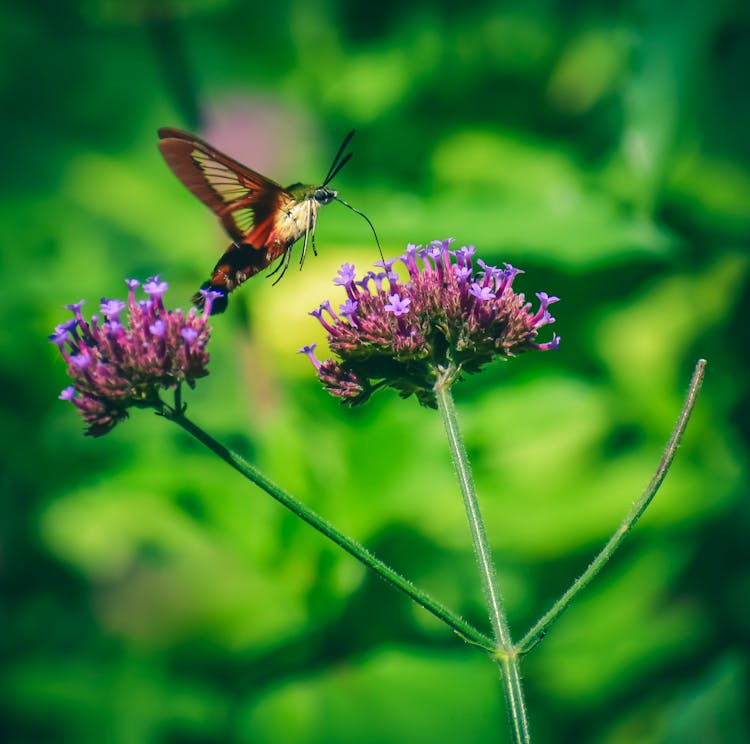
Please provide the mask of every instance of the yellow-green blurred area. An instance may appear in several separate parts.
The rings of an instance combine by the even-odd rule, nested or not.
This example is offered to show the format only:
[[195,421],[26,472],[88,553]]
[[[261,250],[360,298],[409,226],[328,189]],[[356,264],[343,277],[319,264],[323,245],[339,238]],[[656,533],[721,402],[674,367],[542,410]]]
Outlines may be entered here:
[[[519,638],[585,567],[648,483],[674,424],[695,360],[709,359],[706,383],[675,465],[651,508],[610,565],[523,663],[534,741],[577,744],[742,743],[749,741],[750,515],[748,496],[748,279],[750,260],[750,6],[741,0],[622,0],[618,2],[346,2],[203,0],[192,2],[16,2],[0,9],[0,95],[2,102],[2,464],[0,506],[0,739],[6,744],[406,744],[509,741],[496,667],[475,649],[374,577],[166,421],[142,410],[101,440],[86,438],[74,408],[56,398],[66,383],[63,361],[46,337],[80,297],[94,313],[101,297],[124,297],[124,278],[160,275],[170,283],[167,304],[185,306],[228,242],[215,217],[172,176],[156,149],[158,126],[184,127],[281,183],[321,181],[344,134],[355,126],[354,156],[332,185],[375,224],[387,256],[415,244],[452,236],[491,263],[510,262],[524,269],[513,288],[556,295],[560,353],[537,353],[494,365],[456,387],[457,402],[514,635]],[[317,253],[277,283],[257,276],[232,296],[227,314],[215,318],[210,375],[186,396],[190,417],[277,482],[471,622],[487,627],[468,529],[438,414],[387,392],[351,411],[323,392],[299,346],[325,337],[308,312],[325,299],[344,301],[330,281],[345,260],[365,272],[379,256],[368,226],[336,203],[320,211]]]

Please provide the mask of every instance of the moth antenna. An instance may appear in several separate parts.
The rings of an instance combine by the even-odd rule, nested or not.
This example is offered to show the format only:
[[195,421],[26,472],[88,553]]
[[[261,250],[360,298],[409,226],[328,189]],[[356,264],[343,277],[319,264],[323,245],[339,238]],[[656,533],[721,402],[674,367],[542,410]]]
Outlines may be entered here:
[[350,153],[340,164],[338,160],[342,157],[343,153],[357,130],[353,129],[346,135],[336,154],[326,177],[324,180],[323,186],[327,185],[341,168],[343,164],[351,157]]
[[338,173],[349,160],[352,156],[353,153],[349,153],[342,159],[334,169],[330,172],[322,186],[323,187],[327,186],[330,182]]
[[362,217],[367,222],[371,229],[375,238],[379,253],[383,262],[385,263],[384,255],[374,226],[368,217],[363,213],[336,195],[334,199]]

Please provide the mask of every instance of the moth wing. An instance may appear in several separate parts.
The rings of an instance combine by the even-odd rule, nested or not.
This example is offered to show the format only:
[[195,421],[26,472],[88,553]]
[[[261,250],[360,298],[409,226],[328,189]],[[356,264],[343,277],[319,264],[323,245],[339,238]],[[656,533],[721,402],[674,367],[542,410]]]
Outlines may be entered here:
[[207,143],[191,134],[173,128],[161,128],[159,132],[159,149],[167,164],[183,185],[216,214],[226,231],[235,243],[242,243],[254,227],[268,224],[279,203],[291,197],[282,186],[215,149]]

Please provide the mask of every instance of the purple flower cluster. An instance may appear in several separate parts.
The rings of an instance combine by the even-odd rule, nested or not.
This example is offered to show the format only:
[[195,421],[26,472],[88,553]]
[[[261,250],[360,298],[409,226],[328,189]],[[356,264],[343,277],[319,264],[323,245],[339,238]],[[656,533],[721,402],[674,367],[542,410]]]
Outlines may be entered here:
[[[102,299],[100,307],[101,317],[94,315],[88,323],[80,313],[84,301],[65,306],[74,313],[74,318],[57,326],[49,339],[59,347],[73,384],[62,391],[59,398],[73,402],[87,425],[86,435],[102,436],[127,417],[127,409],[132,406],[142,407],[159,406],[159,388],[176,389],[183,381],[193,386],[197,378],[206,376],[209,357],[206,347],[210,337],[210,328],[207,323],[215,292],[205,292],[205,309],[201,312],[193,308],[185,315],[182,310],[167,311],[163,303],[163,296],[169,286],[157,277],[148,280],[142,287],[148,299],[136,301],[135,290],[139,285],[138,280],[126,280],[129,290],[127,302],[115,299]],[[120,318],[123,311],[127,311],[127,322],[124,326]]]
[[[379,387],[394,387],[404,398],[414,393],[422,404],[434,406],[435,383],[450,384],[463,373],[475,372],[495,357],[508,358],[529,350],[557,350],[560,339],[554,334],[550,341],[537,343],[539,328],[555,322],[547,307],[558,299],[539,291],[537,310],[512,288],[514,277],[522,271],[507,264],[501,269],[474,258],[474,246],[450,249],[453,239],[433,242],[425,247],[410,244],[403,255],[375,263],[379,271],[370,271],[358,282],[352,264],[344,264],[333,283],[345,289],[347,299],[336,312],[328,301],[311,313],[327,330],[330,349],[338,358],[321,362],[314,355],[315,345],[303,347],[300,352],[309,356],[324,387],[350,405],[362,403]],[[405,267],[408,278],[404,284],[393,268],[398,262]]]

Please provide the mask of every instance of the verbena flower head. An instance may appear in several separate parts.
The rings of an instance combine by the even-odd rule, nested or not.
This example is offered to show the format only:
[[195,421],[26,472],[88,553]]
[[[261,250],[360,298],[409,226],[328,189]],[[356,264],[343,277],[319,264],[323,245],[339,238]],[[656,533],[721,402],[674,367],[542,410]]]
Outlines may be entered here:
[[[207,323],[215,292],[205,292],[206,303],[202,312],[193,307],[185,316],[182,310],[166,310],[162,299],[169,285],[155,277],[148,280],[142,287],[148,299],[136,301],[135,292],[140,283],[136,280],[126,280],[129,290],[127,301],[102,299],[100,307],[101,316],[94,315],[89,322],[84,319],[81,310],[84,301],[65,306],[75,315],[71,320],[57,326],[49,341],[57,345],[65,361],[73,384],[61,391],[60,398],[71,402],[76,406],[87,425],[86,435],[102,436],[127,417],[128,407],[159,406],[159,388],[174,389],[183,382],[193,386],[197,378],[206,376],[209,357],[206,347],[210,337],[210,328]],[[125,323],[120,320],[123,312],[127,315]]]
[[[311,313],[327,330],[330,349],[337,358],[320,362],[314,355],[315,345],[303,347],[300,352],[309,356],[324,387],[350,405],[362,403],[379,387],[393,387],[404,397],[415,394],[423,405],[435,406],[434,387],[438,382],[449,385],[463,373],[474,373],[495,357],[508,358],[526,351],[558,349],[560,338],[555,335],[548,341],[539,344],[537,338],[540,328],[555,322],[547,307],[557,299],[539,291],[537,309],[512,287],[516,275],[522,272],[508,264],[499,269],[474,258],[474,246],[450,249],[453,240],[431,242],[426,248],[410,244],[402,256],[375,263],[377,271],[370,271],[357,281],[354,265],[344,264],[333,282],[345,290],[346,299],[336,311],[328,301]],[[401,263],[409,276],[404,284],[392,267]]]

